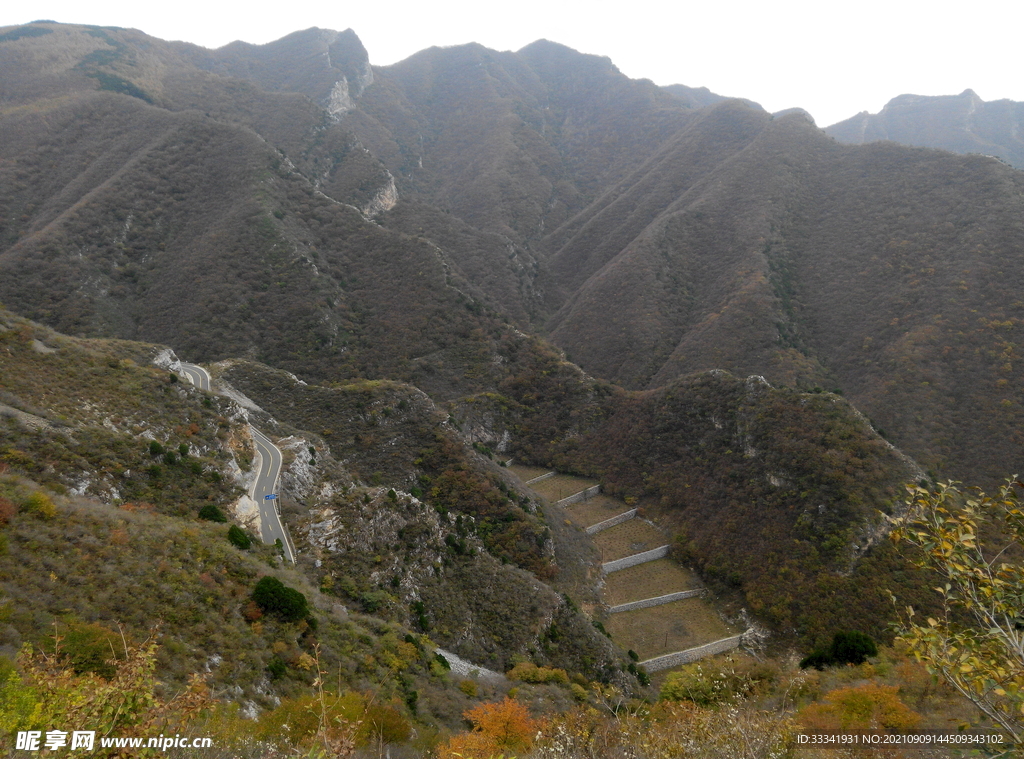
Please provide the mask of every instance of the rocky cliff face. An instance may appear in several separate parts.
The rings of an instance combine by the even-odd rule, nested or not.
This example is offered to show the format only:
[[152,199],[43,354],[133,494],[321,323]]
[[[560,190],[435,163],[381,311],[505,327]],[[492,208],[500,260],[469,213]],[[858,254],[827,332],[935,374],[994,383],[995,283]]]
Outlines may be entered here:
[[326,109],[333,116],[338,116],[353,107],[353,103],[373,81],[373,74],[365,48],[351,29],[340,32],[313,27],[264,45],[235,42],[213,51],[187,46],[195,61],[202,69],[252,82],[264,90],[302,93]]

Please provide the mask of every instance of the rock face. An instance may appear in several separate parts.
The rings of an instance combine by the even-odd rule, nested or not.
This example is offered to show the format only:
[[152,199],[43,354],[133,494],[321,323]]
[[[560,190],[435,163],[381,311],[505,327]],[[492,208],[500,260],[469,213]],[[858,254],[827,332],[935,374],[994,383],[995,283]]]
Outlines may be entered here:
[[906,94],[893,98],[877,115],[864,112],[826,128],[826,133],[845,144],[862,144],[882,140],[889,140],[908,145],[941,149],[957,153],[978,153],[996,157],[1017,168],[1024,168],[1024,142],[1020,129],[1024,121],[1024,103],[1008,100],[986,102],[969,89],[956,96],[929,97]]
[[235,519],[240,525],[255,535],[261,535],[259,506],[254,500],[247,495],[242,495],[232,506],[233,515]]
[[336,118],[353,107],[354,102],[373,81],[373,74],[365,48],[352,29],[340,32],[313,27],[264,45],[255,45],[238,41],[214,51],[195,49],[196,61],[201,67],[217,73],[250,81],[266,90],[302,93],[325,108]]
[[365,216],[370,217],[376,216],[395,207],[398,202],[398,192],[393,175],[387,171],[387,181],[385,185],[381,187],[368,204],[362,209]]

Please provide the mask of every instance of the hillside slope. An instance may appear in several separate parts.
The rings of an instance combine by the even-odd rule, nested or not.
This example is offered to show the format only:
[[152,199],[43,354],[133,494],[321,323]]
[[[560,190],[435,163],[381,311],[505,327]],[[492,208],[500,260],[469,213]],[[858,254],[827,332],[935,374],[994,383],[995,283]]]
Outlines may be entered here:
[[[1024,248],[1024,177],[996,161],[879,144],[850,149],[837,145],[799,115],[776,119],[725,103],[701,112],[709,128],[689,134],[664,160],[643,166],[613,202],[581,218],[553,258],[551,269],[569,282],[585,280],[551,321],[551,338],[587,370],[631,387],[658,387],[692,371],[721,368],[795,386],[841,389],[902,447],[936,473],[975,480],[996,481],[1019,462],[1022,389],[1011,370],[1020,341],[1021,252]],[[728,139],[722,158],[689,183],[668,158],[722,143]]]

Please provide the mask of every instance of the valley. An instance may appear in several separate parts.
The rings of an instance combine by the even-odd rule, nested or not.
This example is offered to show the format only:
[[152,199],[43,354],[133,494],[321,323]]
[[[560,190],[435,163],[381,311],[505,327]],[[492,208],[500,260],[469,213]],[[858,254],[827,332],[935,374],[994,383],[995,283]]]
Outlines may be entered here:
[[[798,726],[836,727],[836,698],[863,687],[908,725],[941,726],[968,713],[894,642],[894,622],[904,609],[938,617],[943,603],[916,552],[887,538],[891,524],[909,510],[908,486],[929,489],[950,478],[991,490],[1024,463],[1024,389],[1019,370],[1024,322],[1024,173],[979,151],[980,140],[1011,164],[1018,146],[1003,134],[1016,111],[966,93],[950,100],[904,99],[823,132],[801,111],[770,115],[754,102],[627,78],[608,60],[541,39],[513,53],[472,44],[428,49],[392,66],[374,66],[355,32],[309,28],[263,46],[236,43],[213,51],[124,29],[41,21],[0,31],[0,663],[22,701],[0,686],[0,725],[22,731],[45,699],[43,669],[62,665],[76,688],[150,655],[147,704],[202,686],[210,702],[180,722],[218,736],[224,756],[281,756],[322,749],[340,756],[554,756],[556,742],[575,735],[571,758],[623,756],[630,737],[652,731],[679,756],[678,735],[758,736],[761,756],[791,750]],[[819,671],[798,662],[854,632],[882,646],[869,662]],[[489,709],[533,727],[521,744],[472,744]],[[911,120],[945,119],[947,139],[922,143]],[[126,656],[104,658],[117,637]]]

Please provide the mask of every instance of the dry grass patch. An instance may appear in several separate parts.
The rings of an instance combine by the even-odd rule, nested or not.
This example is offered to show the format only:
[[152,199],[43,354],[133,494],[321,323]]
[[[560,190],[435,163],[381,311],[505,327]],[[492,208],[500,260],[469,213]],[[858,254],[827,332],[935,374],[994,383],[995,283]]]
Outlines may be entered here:
[[663,558],[613,573],[606,577],[603,595],[604,600],[609,606],[613,606],[700,587],[701,583],[693,573],[677,564],[669,558]]
[[659,606],[611,615],[604,625],[615,641],[624,648],[636,651],[642,660],[694,647],[735,634],[701,598],[691,598]]
[[585,528],[589,527],[612,518],[630,510],[623,502],[618,500],[600,496],[589,500],[566,507],[566,511],[574,522]]
[[598,484],[597,481],[564,474],[560,474],[529,486],[538,493],[551,501],[557,501],[594,486]]
[[602,564],[656,548],[667,544],[671,541],[666,534],[649,523],[639,519],[633,519],[592,536],[601,556]]
[[552,471],[551,469],[539,467],[529,466],[515,464],[507,468],[524,483],[534,478]]

